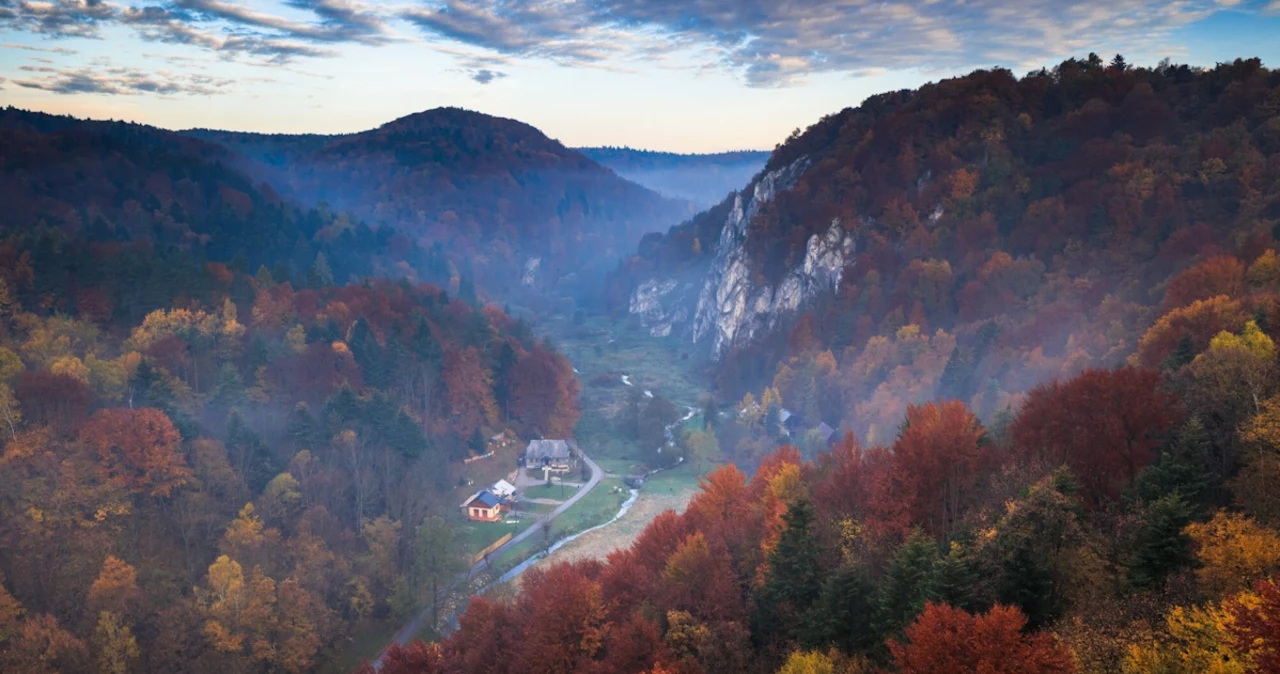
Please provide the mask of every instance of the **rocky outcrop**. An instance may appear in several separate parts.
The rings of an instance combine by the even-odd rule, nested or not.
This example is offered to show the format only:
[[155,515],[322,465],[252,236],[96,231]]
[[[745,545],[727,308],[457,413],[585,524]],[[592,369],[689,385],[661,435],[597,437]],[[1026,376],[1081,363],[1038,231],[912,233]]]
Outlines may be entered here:
[[774,199],[779,192],[790,188],[810,164],[805,157],[787,167],[762,175],[749,190],[738,194],[722,228],[715,254],[701,281],[695,305],[689,291],[695,285],[670,278],[654,278],[642,282],[631,295],[630,309],[655,336],[671,335],[693,318],[689,335],[696,344],[710,342],[712,358],[718,359],[734,346],[746,344],[775,329],[818,294],[838,289],[844,266],[849,263],[855,250],[855,238],[838,219],[832,221],[828,230],[810,236],[804,259],[774,283],[758,284],[749,270],[754,267],[745,246],[750,222],[762,205]]
[[695,286],[691,283],[682,283],[676,279],[667,278],[663,279],[650,279],[641,283],[632,294],[628,312],[639,317],[643,325],[654,337],[668,337],[676,327],[687,323],[689,316],[689,298]]
[[531,257],[526,262],[521,277],[521,281],[522,285],[531,287],[536,284],[542,260],[540,257]]

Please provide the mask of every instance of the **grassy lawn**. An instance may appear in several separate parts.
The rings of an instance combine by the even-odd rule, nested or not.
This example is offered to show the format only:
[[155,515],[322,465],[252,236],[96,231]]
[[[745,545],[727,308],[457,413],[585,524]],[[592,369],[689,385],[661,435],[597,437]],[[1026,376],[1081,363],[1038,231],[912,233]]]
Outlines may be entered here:
[[519,520],[517,524],[508,524],[504,521],[494,523],[469,521],[459,525],[459,530],[465,541],[465,549],[472,554],[476,554],[509,533],[514,535],[528,527],[533,520]]
[[712,464],[706,464],[699,470],[689,463],[685,463],[675,468],[663,471],[651,477],[643,486],[643,492],[670,492],[693,491],[698,489],[698,477],[712,471],[719,466]]
[[577,491],[577,487],[555,483],[551,484],[542,484],[525,488],[521,495],[526,498],[540,498],[551,499],[559,501],[567,500]]
[[[605,478],[594,489],[556,519],[552,525],[552,537],[557,538],[569,535],[606,522],[615,516],[629,494],[620,478]],[[620,493],[614,493],[615,486],[623,489]]]
[[519,502],[518,505],[519,511],[523,513],[544,514],[548,513],[555,509],[556,505],[537,503]]

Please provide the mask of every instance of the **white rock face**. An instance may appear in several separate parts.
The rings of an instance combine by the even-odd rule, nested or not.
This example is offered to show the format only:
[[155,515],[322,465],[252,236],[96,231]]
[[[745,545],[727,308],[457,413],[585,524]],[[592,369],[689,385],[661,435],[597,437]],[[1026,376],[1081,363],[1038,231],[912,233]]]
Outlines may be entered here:
[[789,188],[808,166],[807,159],[801,159],[787,168],[766,175],[757,184],[751,199],[745,205],[738,199],[723,230],[713,265],[704,285],[695,314],[693,341],[712,340],[712,357],[718,360],[733,346],[746,344],[779,327],[780,323],[819,293],[838,288],[843,269],[855,251],[854,238],[836,218],[825,233],[812,235],[807,243],[804,261],[788,271],[776,285],[756,285],[750,274],[751,262],[744,247],[749,223],[761,204],[773,199],[779,191]]
[[[756,285],[749,271],[752,265],[745,247],[749,224],[761,205],[774,199],[779,192],[790,188],[809,166],[808,158],[802,158],[787,167],[764,175],[756,182],[750,195],[739,193],[722,229],[713,260],[703,280],[692,315],[692,340],[696,343],[710,340],[712,358],[719,360],[731,347],[746,344],[779,327],[783,321],[820,293],[838,289],[844,266],[850,261],[855,250],[854,236],[836,219],[825,232],[812,235],[807,243],[804,260],[786,272],[777,284]],[[631,296],[630,309],[655,336],[666,336],[689,319],[689,307],[693,306],[689,284],[681,284],[673,279],[649,279],[638,286]]]
[[532,286],[536,283],[537,277],[541,262],[541,258],[536,257],[527,259],[521,279],[521,283],[526,286]]

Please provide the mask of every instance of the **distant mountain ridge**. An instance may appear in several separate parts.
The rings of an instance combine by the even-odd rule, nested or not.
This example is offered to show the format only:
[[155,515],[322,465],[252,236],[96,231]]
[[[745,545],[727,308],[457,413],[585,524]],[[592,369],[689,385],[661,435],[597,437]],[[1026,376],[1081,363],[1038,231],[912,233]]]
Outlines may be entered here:
[[279,275],[304,276],[322,252],[335,280],[372,275],[403,275],[423,252],[389,226],[376,232],[362,223],[328,210],[303,207],[282,198],[272,186],[235,167],[242,159],[222,145],[141,124],[87,120],[9,108],[0,111],[0,200],[6,205],[0,228],[9,234],[28,234],[44,226],[60,230],[66,239],[80,239],[92,244],[146,244],[175,248],[212,261],[235,262],[250,273],[260,266],[279,267]]
[[684,199],[694,203],[699,209],[706,209],[721,201],[726,195],[749,181],[763,168],[771,153],[767,151],[744,150],[707,154],[683,154],[619,147],[583,147],[576,150],[627,179],[640,184],[668,197]]
[[278,187],[284,194],[305,203],[325,203],[375,224],[384,223],[437,243],[475,266],[474,273],[494,287],[509,287],[517,283],[543,283],[586,273],[599,275],[630,249],[645,232],[660,230],[688,215],[691,208],[628,181],[522,122],[455,108],[439,108],[406,116],[364,132],[331,136],[263,134],[194,129],[182,133],[226,147],[245,159],[245,169]]

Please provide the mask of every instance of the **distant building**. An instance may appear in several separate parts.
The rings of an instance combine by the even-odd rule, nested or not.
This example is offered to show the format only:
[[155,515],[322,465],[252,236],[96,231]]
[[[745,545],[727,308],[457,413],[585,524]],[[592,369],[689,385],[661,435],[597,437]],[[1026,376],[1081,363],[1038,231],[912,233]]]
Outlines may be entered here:
[[489,522],[495,522],[500,520],[503,512],[508,506],[509,502],[486,489],[478,492],[466,500],[462,506],[470,520]]
[[525,451],[524,463],[527,468],[543,468],[553,472],[564,472],[569,470],[574,460],[574,452],[577,446],[570,440],[551,440],[541,439],[530,441]]
[[825,422],[821,422],[817,428],[818,431],[825,443],[831,444],[835,435],[835,430]]
[[489,491],[500,498],[505,499],[509,499],[514,495],[516,488],[511,484],[505,480],[499,480],[490,487]]

